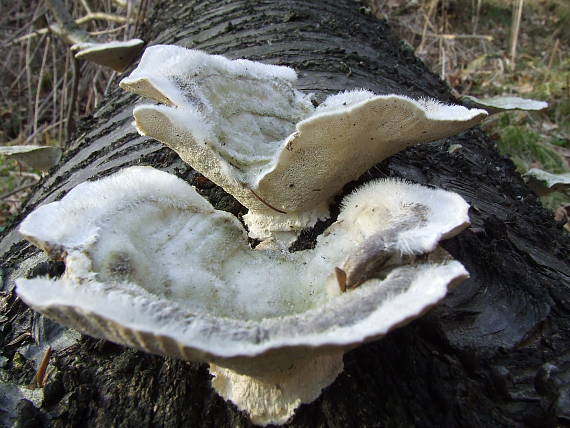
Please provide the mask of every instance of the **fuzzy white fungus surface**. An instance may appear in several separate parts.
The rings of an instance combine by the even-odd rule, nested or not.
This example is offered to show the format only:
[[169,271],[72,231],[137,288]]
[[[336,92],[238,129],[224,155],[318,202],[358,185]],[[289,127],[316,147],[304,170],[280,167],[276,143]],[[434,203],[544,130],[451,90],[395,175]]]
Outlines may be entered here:
[[376,163],[414,144],[432,141],[458,133],[480,122],[487,115],[486,111],[454,105],[446,105],[434,100],[415,100],[399,95],[377,95],[365,90],[353,90],[330,96],[315,109],[308,96],[293,88],[297,74],[290,68],[242,60],[232,60],[219,56],[173,46],[154,46],[147,49],[139,66],[130,76],[122,80],[121,87],[156,101],[163,105],[140,105],[133,110],[139,133],[158,139],[179,153],[182,159],[237,198],[251,212],[244,218],[253,237],[265,238],[276,232],[298,231],[328,216],[328,205],[332,197],[348,182],[356,179]]
[[[149,167],[132,167],[100,180],[81,184],[59,201],[37,208],[21,225],[20,233],[54,257],[65,260],[66,272],[60,279],[38,278],[17,280],[17,293],[27,304],[55,320],[94,336],[176,358],[210,362],[214,388],[218,393],[249,413],[255,424],[284,423],[301,403],[313,401],[342,371],[342,353],[363,342],[375,339],[425,312],[445,296],[448,287],[468,276],[462,265],[439,252],[437,241],[458,232],[468,224],[467,204],[455,194],[393,180],[371,182],[346,199],[338,219],[317,239],[316,248],[293,253],[269,248],[250,248],[242,223],[229,213],[216,210],[182,179]],[[359,287],[342,292],[334,269],[382,258],[385,252],[396,258],[403,254],[421,255],[417,262],[394,265],[384,271],[366,271]],[[384,242],[383,235],[392,237]]]

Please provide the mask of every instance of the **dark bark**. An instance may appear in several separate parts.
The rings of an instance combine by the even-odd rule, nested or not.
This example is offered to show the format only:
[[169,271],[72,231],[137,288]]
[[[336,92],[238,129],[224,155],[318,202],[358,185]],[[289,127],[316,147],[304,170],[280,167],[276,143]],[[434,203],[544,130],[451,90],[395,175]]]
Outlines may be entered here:
[[[345,355],[345,370],[315,403],[300,407],[290,426],[553,426],[570,423],[570,284],[570,240],[525,185],[509,160],[498,155],[492,140],[476,128],[452,138],[407,150],[372,168],[358,183],[377,177],[394,176],[455,191],[470,202],[472,226],[444,246],[467,267],[472,277],[457,288],[433,312],[377,342],[363,346]],[[366,88],[380,94],[391,93],[426,96],[453,101],[447,87],[392,35],[386,24],[362,13],[357,3],[349,0],[269,0],[261,1],[205,1],[167,2],[156,5],[154,17],[145,28],[144,38],[152,43],[174,43],[215,53],[292,66],[300,73],[300,88],[317,94],[317,100],[329,93],[352,88]],[[247,418],[212,392],[206,366],[150,355],[84,336],[75,346],[54,352],[52,360],[59,370],[47,380],[40,409],[22,400],[14,411],[21,426],[40,424],[56,426],[249,426]],[[193,171],[159,143],[137,135],[129,124],[136,97],[115,89],[101,108],[83,123],[61,164],[36,187],[20,218],[40,204],[58,199],[80,182],[109,174],[129,164],[149,164],[176,174],[201,187]],[[62,273],[62,265],[46,261],[36,248],[21,240],[15,231],[18,221],[4,233],[2,241],[4,306],[0,307],[0,330],[2,381],[22,385],[32,383],[36,367],[16,352],[25,353],[25,345],[48,336],[53,324],[30,310],[12,294],[15,277]],[[244,209],[218,188],[201,189],[217,206],[237,213]],[[452,144],[462,144],[462,148],[450,154],[447,149]],[[303,236],[309,242],[316,233],[308,230]]]

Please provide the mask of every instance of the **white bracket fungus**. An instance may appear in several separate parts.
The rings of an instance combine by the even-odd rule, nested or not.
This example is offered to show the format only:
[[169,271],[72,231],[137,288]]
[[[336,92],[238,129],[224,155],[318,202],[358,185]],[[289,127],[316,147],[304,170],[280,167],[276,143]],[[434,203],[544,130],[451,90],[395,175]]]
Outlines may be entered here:
[[75,57],[87,60],[103,66],[109,67],[118,72],[123,72],[129,67],[140,53],[145,42],[137,38],[125,41],[114,41],[103,43],[95,41],[91,35],[78,26],[67,10],[63,0],[47,0],[47,5],[59,24],[50,25],[50,30],[59,36],[66,42],[72,45],[71,50],[76,52]]
[[[27,304],[55,320],[90,334],[159,354],[209,363],[214,390],[249,414],[254,424],[285,423],[300,404],[313,401],[343,370],[343,353],[362,343],[376,339],[424,313],[444,297],[448,288],[468,276],[463,266],[438,247],[438,242],[458,233],[469,224],[467,203],[457,194],[392,180],[370,182],[345,198],[338,219],[317,239],[316,248],[292,253],[268,240],[253,249],[248,245],[248,233],[234,215],[216,210],[181,179],[148,167],[132,167],[107,178],[77,186],[60,201],[37,208],[22,222],[19,232],[54,258],[64,260],[67,268],[61,278],[17,279],[17,293]],[[245,218],[251,237],[275,238],[298,231],[329,215],[328,204],[347,182],[355,179],[376,163],[413,144],[441,139],[475,125],[487,115],[485,111],[392,95],[379,96],[361,89],[331,96],[315,109],[309,96],[294,89],[296,73],[290,68],[216,56],[172,46],[155,46],[147,49],[138,68],[120,86],[161,103],[135,107],[136,125],[140,132],[163,141],[195,168],[250,208]]]
[[62,155],[62,151],[60,148],[51,146],[27,145],[17,145],[13,146],[8,146],[0,147],[0,155],[3,155],[24,163],[33,169],[46,170],[59,163]]
[[479,98],[471,96],[464,96],[461,100],[473,106],[485,109],[491,114],[494,114],[512,110],[535,111],[541,111],[549,107],[547,102],[513,96],[500,96],[485,98]]
[[555,174],[536,168],[530,168],[523,176],[527,184],[537,195],[542,196],[557,191],[564,192],[570,190],[570,173]]
[[136,126],[140,133],[160,140],[178,153],[183,160],[237,198],[250,211],[244,218],[252,237],[266,238],[278,232],[296,232],[315,223],[318,218],[327,217],[330,200],[346,183],[356,179],[376,163],[414,144],[432,141],[456,134],[479,123],[488,114],[483,110],[446,105],[433,100],[416,100],[396,95],[377,95],[365,90],[355,90],[331,96],[315,109],[309,97],[293,88],[297,77],[294,70],[287,67],[264,64],[241,59],[233,60],[175,46],[159,46],[147,48],[138,67],[126,78],[121,81],[121,87],[153,100],[162,105],[140,105],[134,111]]
[[134,61],[143,49],[144,41],[140,39],[131,39],[124,41],[96,42],[90,41],[77,43],[71,46],[71,50],[75,52],[75,58],[87,60],[100,65],[108,67],[120,73],[124,72]]
[[28,305],[59,322],[95,336],[156,353],[189,360],[209,362],[214,390],[247,412],[255,424],[285,423],[301,403],[312,402],[343,370],[343,353],[367,341],[374,340],[424,313],[444,297],[449,287],[468,276],[463,266],[438,247],[439,241],[457,234],[468,225],[468,204],[457,194],[392,180],[370,182],[345,199],[338,219],[320,236],[314,249],[290,253],[285,250],[250,248],[242,223],[229,213],[216,210],[183,180],[149,167],[131,167],[102,180],[80,184],[61,200],[39,207],[21,223],[20,232],[52,257],[65,260],[66,271],[60,279],[38,278],[17,280],[17,293]]

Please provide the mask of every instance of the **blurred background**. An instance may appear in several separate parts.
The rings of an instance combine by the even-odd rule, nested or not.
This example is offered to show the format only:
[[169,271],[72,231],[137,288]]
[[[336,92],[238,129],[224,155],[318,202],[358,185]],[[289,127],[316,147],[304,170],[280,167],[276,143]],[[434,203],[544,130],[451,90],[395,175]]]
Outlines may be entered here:
[[[396,33],[411,46],[417,55],[452,88],[452,92],[459,98],[466,95],[481,97],[511,95],[545,101],[550,105],[544,112],[506,112],[492,116],[484,122],[483,127],[496,143],[499,151],[512,159],[521,174],[532,168],[537,168],[554,173],[568,173],[570,167],[570,0],[368,0],[368,6],[371,13],[388,21]],[[559,221],[567,220],[570,213],[570,197],[568,192],[553,192],[541,198],[544,205],[552,210]],[[568,222],[565,228],[570,231]]]
[[[361,11],[387,20],[395,31],[436,74],[446,81],[457,98],[467,95],[481,97],[512,95],[546,101],[550,107],[542,112],[505,112],[490,117],[483,126],[496,143],[499,151],[512,159],[521,173],[535,167],[557,174],[570,172],[570,0],[366,0],[361,2]],[[56,21],[49,6],[51,0],[16,0],[0,2],[0,44],[3,53],[0,59],[0,147],[28,145],[63,147],[73,133],[78,119],[96,109],[110,87],[116,72],[86,61],[76,61],[62,37],[56,35]],[[59,0],[79,27],[97,41],[128,40],[136,34],[152,5],[152,0]],[[0,229],[16,214],[30,189],[43,173],[28,162],[0,155]],[[554,192],[542,197],[543,202],[562,223],[570,213],[570,195],[566,192]]]

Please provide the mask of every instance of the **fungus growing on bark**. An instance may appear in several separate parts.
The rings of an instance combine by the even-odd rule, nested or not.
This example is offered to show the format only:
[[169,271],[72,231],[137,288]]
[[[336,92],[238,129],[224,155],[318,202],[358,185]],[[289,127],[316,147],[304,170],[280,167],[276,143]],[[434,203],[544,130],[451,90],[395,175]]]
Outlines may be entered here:
[[[234,215],[216,210],[183,180],[149,167],[132,167],[99,181],[80,184],[60,201],[37,208],[21,225],[19,232],[54,258],[65,261],[66,271],[60,279],[38,278],[17,280],[17,293],[33,308],[62,323],[92,335],[159,354],[209,363],[214,390],[249,414],[254,424],[285,423],[300,404],[313,401],[343,370],[343,352],[377,338],[419,316],[443,298],[448,288],[468,276],[463,266],[438,247],[438,241],[455,235],[468,225],[468,206],[459,195],[390,179],[370,182],[345,198],[337,220],[318,238],[314,249],[292,252],[266,241],[253,249],[248,245],[248,233]],[[308,96],[292,88],[297,74],[290,68],[220,57],[172,46],[149,47],[137,69],[120,85],[163,104],[138,106],[134,113],[139,131],[165,142],[193,167],[232,194],[250,210],[245,218],[251,237],[275,237],[278,232],[296,232],[328,214],[329,199],[374,164],[410,145],[452,135],[478,123],[487,112],[394,95],[377,95],[361,89],[331,96],[315,109]]]
[[51,146],[27,145],[16,145],[14,146],[10,146],[0,147],[0,154],[22,162],[34,169],[47,170],[58,163],[61,159],[62,151],[60,148]]
[[461,99],[468,104],[477,107],[487,110],[490,114],[494,114],[512,110],[535,111],[542,111],[548,107],[548,103],[542,101],[512,96],[500,96],[485,98],[479,98],[471,96],[465,96]]
[[570,191],[570,173],[555,174],[536,168],[530,168],[523,176],[528,186],[539,196],[543,196],[556,191],[565,192]]
[[121,87],[158,102],[161,105],[140,105],[133,111],[139,133],[159,139],[178,153],[183,160],[237,198],[250,211],[244,218],[252,237],[266,238],[278,232],[296,232],[327,216],[330,200],[346,183],[356,179],[376,163],[414,144],[432,141],[458,133],[480,122],[488,114],[483,110],[446,105],[433,100],[414,100],[400,95],[377,95],[365,90],[354,90],[331,96],[315,109],[309,97],[293,88],[297,75],[291,68],[264,64],[241,59],[233,60],[175,46],[153,46],[146,49],[138,67],[120,83]]
[[[423,314],[444,297],[449,287],[467,277],[466,269],[437,246],[439,241],[457,234],[468,225],[468,204],[457,194],[394,180],[371,181],[346,198],[337,220],[318,239],[314,249],[290,253],[285,250],[250,248],[244,226],[231,214],[216,210],[182,179],[149,167],[131,167],[102,180],[80,184],[62,199],[35,209],[20,226],[20,233],[55,259],[65,260],[66,270],[61,279],[38,278],[17,280],[17,293],[28,305],[59,322],[89,334],[159,354],[209,363],[214,390],[249,414],[254,424],[285,423],[300,404],[313,401],[343,371],[343,353],[363,343],[377,338]],[[337,271],[345,272],[345,287],[338,282]]]
[[88,33],[80,28],[76,23],[67,10],[63,1],[59,0],[47,0],[47,5],[57,21],[57,24],[51,25],[50,29],[67,43],[71,45],[71,50],[76,52],[75,57],[87,60],[103,66],[109,67],[118,72],[123,72],[130,66],[143,49],[144,41],[137,39],[133,39],[125,41],[98,42]]
[[75,58],[87,60],[110,68],[118,72],[123,72],[131,65],[143,49],[144,41],[140,39],[131,39],[126,41],[114,41],[101,43],[92,41],[77,43],[71,46],[71,50],[75,52]]

